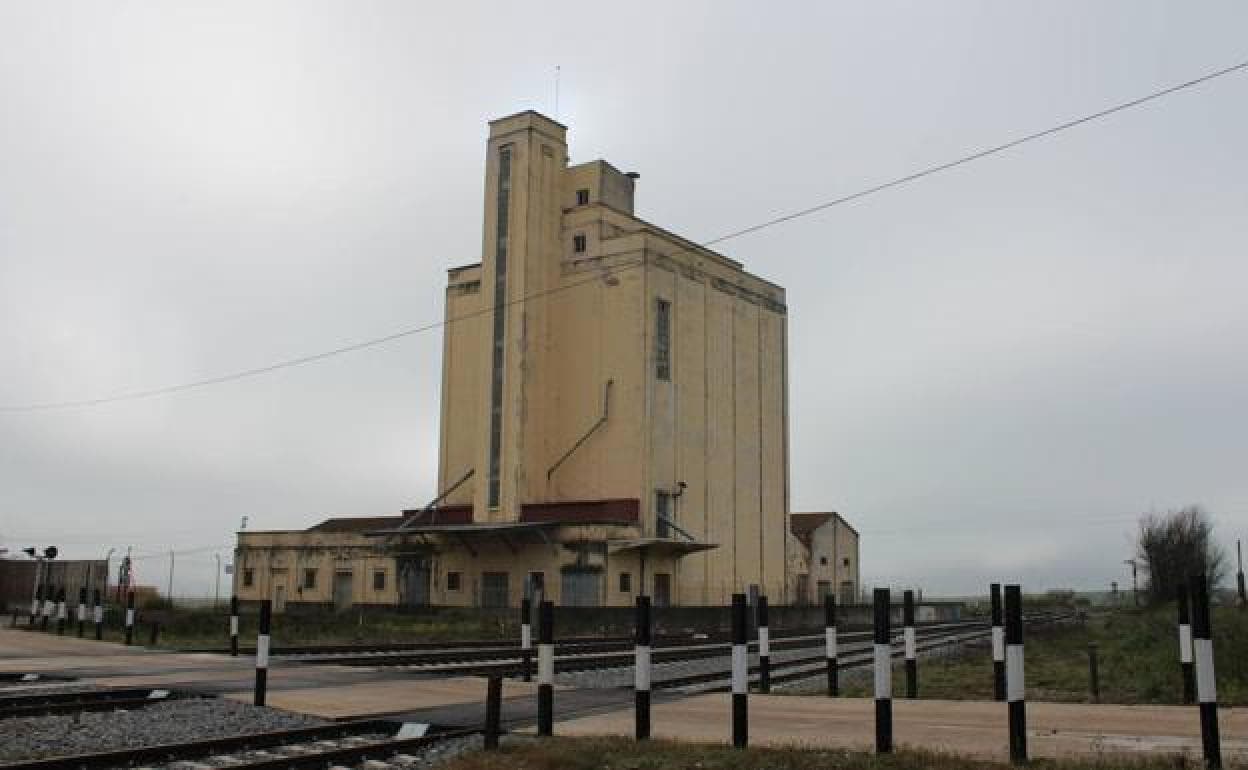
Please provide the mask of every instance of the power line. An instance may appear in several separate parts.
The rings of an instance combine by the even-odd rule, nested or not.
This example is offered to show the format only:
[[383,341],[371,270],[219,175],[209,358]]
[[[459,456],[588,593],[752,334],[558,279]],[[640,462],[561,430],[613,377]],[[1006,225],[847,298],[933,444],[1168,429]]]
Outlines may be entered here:
[[[326,351],[227,374],[168,386],[127,392],[105,397],[16,405],[0,405],[0,413],[35,412],[87,407],[148,398],[240,380],[311,363],[381,345],[491,312],[497,307],[510,306],[568,290],[644,264],[645,259],[628,266],[608,268],[592,278],[536,292],[465,315],[399,331]],[[697,246],[707,247],[807,216],[942,172],[1004,151],[1144,104],[1229,74],[1248,69],[1248,60],[1233,65],[1028,135],[849,194],[734,231],[703,242]]]
[[783,215],[703,242],[703,246],[709,246],[803,217],[972,162],[1016,147],[1147,103],[1229,74],[1248,69],[1248,60],[1229,67],[1202,75],[1198,77],[1069,121],[961,157],[951,161],[932,166],[820,204]]

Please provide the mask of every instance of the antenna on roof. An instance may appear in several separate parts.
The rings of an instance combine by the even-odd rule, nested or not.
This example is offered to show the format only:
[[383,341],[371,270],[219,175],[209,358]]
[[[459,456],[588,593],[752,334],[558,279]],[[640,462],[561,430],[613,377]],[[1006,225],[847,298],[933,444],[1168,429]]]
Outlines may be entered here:
[[554,91],[554,116],[556,120],[560,120],[559,105],[559,99],[560,77],[561,69],[560,65],[556,65],[555,68]]

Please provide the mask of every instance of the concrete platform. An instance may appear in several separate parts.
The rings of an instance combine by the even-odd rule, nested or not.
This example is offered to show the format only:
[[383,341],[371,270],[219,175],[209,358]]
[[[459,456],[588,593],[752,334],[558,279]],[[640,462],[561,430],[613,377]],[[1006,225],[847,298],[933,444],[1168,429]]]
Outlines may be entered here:
[[[1199,718],[1196,707],[1027,703],[1030,756],[1049,757],[1149,752],[1201,754]],[[836,747],[872,750],[874,746],[874,701],[869,699],[754,695],[750,696],[750,745]],[[941,751],[997,760],[1008,760],[1007,711],[1004,703],[970,701],[894,700],[894,739],[896,746]],[[731,695],[709,694],[654,705],[652,715],[654,737],[691,741],[727,743],[731,741]],[[635,727],[631,708],[556,723],[557,735],[632,735]],[[1220,723],[1224,755],[1248,758],[1248,710],[1222,709]]]
[[[372,717],[461,705],[485,703],[487,680],[481,677],[457,677],[459,678],[387,681],[294,690],[270,690],[265,701],[269,706],[332,719]],[[505,696],[535,699],[537,690],[536,683],[509,682],[505,686]],[[244,702],[251,702],[252,691],[239,691],[224,696]]]

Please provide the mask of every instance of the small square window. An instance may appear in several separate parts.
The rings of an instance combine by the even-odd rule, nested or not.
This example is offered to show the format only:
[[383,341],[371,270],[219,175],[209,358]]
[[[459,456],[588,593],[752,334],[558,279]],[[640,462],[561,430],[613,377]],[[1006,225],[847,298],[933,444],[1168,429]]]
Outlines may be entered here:
[[386,572],[383,570],[376,570],[373,574],[373,587],[374,591],[381,591],[385,590],[386,578]]
[[619,591],[623,593],[627,593],[631,592],[631,574],[626,572],[619,574]]
[[303,588],[308,589],[316,589],[317,570],[313,568],[309,568],[304,570]]
[[578,206],[588,205],[589,201],[589,189],[579,189],[576,193],[576,202]]
[[448,571],[446,577],[446,587],[448,591],[460,591],[462,582],[462,573],[457,571]]
[[826,556],[822,557],[820,557],[820,564],[823,566],[827,566],[828,562],[828,560]]
[[252,587],[254,584],[254,570],[251,568],[246,568],[243,570],[242,583],[244,587]]
[[579,253],[584,253],[587,248],[587,243],[586,236],[582,234],[578,234],[574,236],[573,242],[574,252]]
[[843,558],[843,566],[848,567],[850,566],[850,560],[848,557],[844,557],[846,558]]

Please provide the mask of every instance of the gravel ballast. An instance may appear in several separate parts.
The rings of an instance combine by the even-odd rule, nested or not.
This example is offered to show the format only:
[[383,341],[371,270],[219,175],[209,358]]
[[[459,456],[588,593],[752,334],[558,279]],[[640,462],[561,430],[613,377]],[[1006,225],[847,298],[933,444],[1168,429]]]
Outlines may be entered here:
[[322,719],[221,699],[187,699],[163,702],[139,709],[80,713],[0,720],[0,761],[8,762],[207,739],[320,725],[328,723]]

